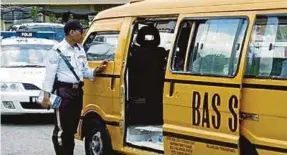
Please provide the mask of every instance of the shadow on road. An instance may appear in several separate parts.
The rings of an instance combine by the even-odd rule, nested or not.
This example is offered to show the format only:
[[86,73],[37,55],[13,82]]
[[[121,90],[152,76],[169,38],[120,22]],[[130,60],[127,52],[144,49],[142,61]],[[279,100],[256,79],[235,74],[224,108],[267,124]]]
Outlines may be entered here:
[[26,114],[24,115],[10,115],[12,116],[5,115],[1,115],[1,124],[25,124],[27,125],[32,124],[30,125],[39,124],[53,124],[53,120],[54,118],[53,114]]

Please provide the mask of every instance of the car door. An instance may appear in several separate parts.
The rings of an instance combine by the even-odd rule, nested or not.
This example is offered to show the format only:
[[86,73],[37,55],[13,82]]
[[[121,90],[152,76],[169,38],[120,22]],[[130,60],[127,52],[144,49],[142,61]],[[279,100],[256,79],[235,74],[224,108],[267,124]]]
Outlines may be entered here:
[[91,81],[86,79],[84,89],[84,106],[83,113],[87,113],[92,112],[98,113],[103,120],[111,137],[113,149],[118,150],[122,149],[123,143],[123,137],[124,137],[122,128],[123,126],[121,122],[123,121],[122,109],[123,107],[122,101],[123,95],[122,96],[123,79],[120,78],[123,71],[123,66],[125,62],[125,58],[126,54],[125,52],[129,42],[128,38],[130,34],[130,26],[132,22],[132,17],[127,17],[123,18],[114,18],[97,21],[91,24],[92,26],[88,31],[85,39],[84,40],[84,48],[85,48],[90,67],[95,67],[99,65],[102,60],[109,60],[106,70],[101,74],[96,75],[96,79]]
[[169,57],[168,69],[166,73],[166,78],[164,90],[164,124],[163,129],[165,154],[205,154],[222,155],[239,154],[238,144],[240,132],[239,119],[242,79],[243,81],[243,71],[246,54],[246,45],[244,42],[247,33],[249,30],[250,22],[254,17],[242,12],[236,12],[232,13],[220,13],[192,14],[180,15],[177,25],[177,36],[171,53]]
[[119,39],[121,27],[123,22],[124,18],[119,18],[115,19],[109,19],[97,21],[91,25],[93,25],[88,31],[83,43],[86,53],[89,65],[89,67],[94,68],[100,65],[103,60],[108,60],[107,68],[103,73],[97,74],[95,80],[85,80],[84,93],[84,109],[96,110],[101,115],[108,121],[113,121],[115,113],[114,110],[114,105],[113,98],[115,90],[114,87],[114,82],[115,74],[114,76],[115,68],[115,64],[117,64],[117,56],[119,52]]

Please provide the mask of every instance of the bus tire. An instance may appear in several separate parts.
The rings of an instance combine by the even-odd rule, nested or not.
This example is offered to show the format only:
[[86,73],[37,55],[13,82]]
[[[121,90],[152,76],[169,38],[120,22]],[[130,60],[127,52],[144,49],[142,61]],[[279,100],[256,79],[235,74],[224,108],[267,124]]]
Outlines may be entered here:
[[258,153],[256,149],[255,145],[252,144],[248,139],[243,136],[240,136],[240,155],[258,155]]
[[85,137],[85,149],[86,155],[111,155],[113,154],[111,142],[110,137],[106,128],[102,123],[96,120],[92,120],[94,121],[89,122]]

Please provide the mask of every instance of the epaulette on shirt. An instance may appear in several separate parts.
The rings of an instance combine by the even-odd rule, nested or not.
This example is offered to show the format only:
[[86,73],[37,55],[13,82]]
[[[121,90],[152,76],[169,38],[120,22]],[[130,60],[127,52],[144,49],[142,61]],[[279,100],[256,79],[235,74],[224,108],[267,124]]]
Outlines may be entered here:
[[56,50],[62,46],[63,44],[63,42],[61,42],[59,43],[55,45],[54,45],[52,49],[55,50]]

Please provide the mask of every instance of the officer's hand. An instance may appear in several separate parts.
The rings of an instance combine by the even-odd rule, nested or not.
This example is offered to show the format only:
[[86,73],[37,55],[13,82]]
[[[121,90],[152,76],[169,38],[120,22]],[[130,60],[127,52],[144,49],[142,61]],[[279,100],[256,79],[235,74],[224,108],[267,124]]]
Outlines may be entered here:
[[44,98],[41,105],[42,105],[43,108],[50,109],[51,105],[50,99],[48,97],[44,97]]
[[100,66],[95,69],[96,74],[97,73],[101,73],[106,69],[108,62],[107,60],[103,60],[105,61],[101,62]]

